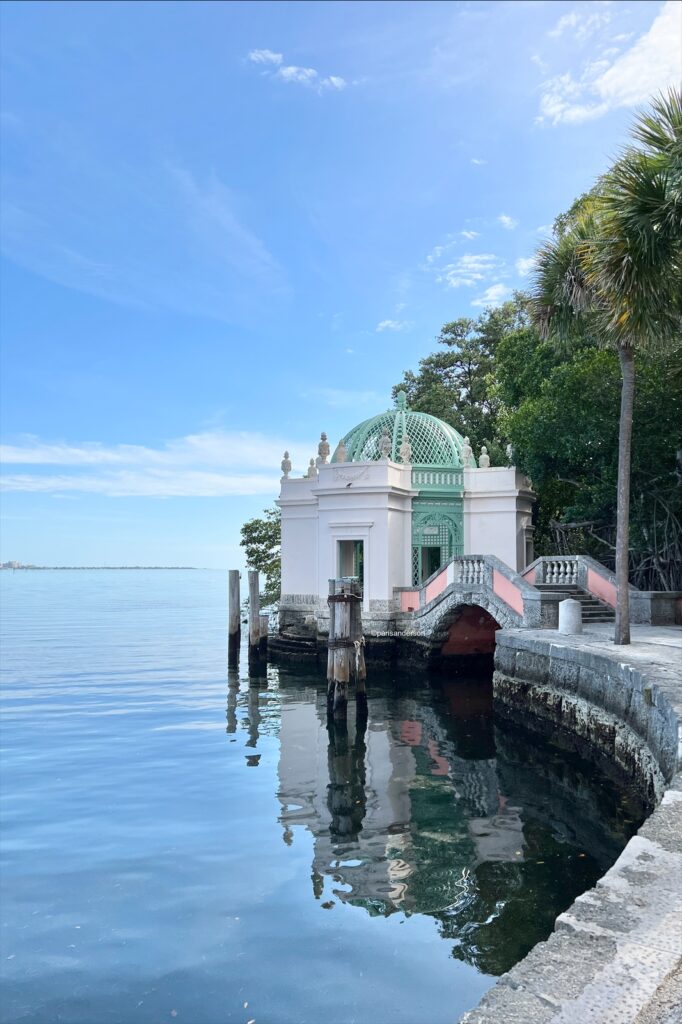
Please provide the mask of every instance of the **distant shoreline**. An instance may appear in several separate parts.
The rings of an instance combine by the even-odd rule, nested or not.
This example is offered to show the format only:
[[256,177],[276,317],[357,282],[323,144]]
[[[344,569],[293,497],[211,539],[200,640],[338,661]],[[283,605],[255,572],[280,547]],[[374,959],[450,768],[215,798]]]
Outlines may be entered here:
[[199,567],[189,566],[109,566],[105,565],[99,566],[45,566],[23,565],[13,566],[1,565],[0,571],[57,571],[74,570],[83,571],[106,570],[135,571],[163,570],[166,571],[174,570],[193,571],[199,571]]

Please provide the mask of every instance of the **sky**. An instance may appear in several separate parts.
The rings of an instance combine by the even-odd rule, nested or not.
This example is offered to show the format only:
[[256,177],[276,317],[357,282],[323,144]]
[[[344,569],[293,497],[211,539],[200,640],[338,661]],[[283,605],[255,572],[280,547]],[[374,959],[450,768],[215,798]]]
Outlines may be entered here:
[[430,350],[443,322],[480,313],[526,285],[534,251],[558,215],[605,170],[625,142],[634,114],[655,92],[679,80],[682,1],[278,3],[4,3],[1,8],[2,50],[0,197],[2,202],[1,333],[2,525],[0,559],[48,565],[149,564],[242,567],[238,528],[277,498],[283,450],[291,451],[295,475],[303,473],[324,429],[333,443],[359,421],[390,406],[390,388]]

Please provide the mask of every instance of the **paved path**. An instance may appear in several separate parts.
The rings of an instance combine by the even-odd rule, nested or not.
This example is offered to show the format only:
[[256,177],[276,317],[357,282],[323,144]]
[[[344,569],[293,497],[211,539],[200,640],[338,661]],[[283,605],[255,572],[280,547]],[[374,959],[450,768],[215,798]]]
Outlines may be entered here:
[[[682,749],[678,768],[657,808],[627,845],[618,860],[593,889],[580,896],[557,920],[554,932],[546,942],[540,943],[489,991],[478,1006],[461,1019],[469,1024],[682,1024],[682,792]],[[633,626],[631,645],[615,646],[611,638],[613,626],[593,625],[579,636],[563,635],[554,630],[510,630],[500,634],[499,644],[533,651],[544,656],[570,660],[571,648],[636,669],[671,705],[671,724],[679,730],[682,723],[682,627]],[[626,681],[630,674],[627,670],[619,674]],[[575,656],[585,662],[585,653]]]

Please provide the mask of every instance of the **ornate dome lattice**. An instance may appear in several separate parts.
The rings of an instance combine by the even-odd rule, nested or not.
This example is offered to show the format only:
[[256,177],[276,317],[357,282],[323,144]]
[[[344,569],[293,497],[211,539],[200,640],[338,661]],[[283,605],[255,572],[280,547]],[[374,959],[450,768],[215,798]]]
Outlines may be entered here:
[[[407,434],[412,450],[412,465],[420,467],[461,467],[463,463],[461,453],[465,440],[453,427],[441,420],[428,414],[410,410],[407,406],[405,392],[399,392],[396,398],[396,404],[394,408],[364,421],[347,433],[343,439],[348,461],[378,461],[381,457],[381,440],[385,430],[388,434],[392,444],[390,459],[400,463],[400,447]],[[473,458],[469,456],[468,465],[475,466]],[[331,460],[336,462],[336,453]]]

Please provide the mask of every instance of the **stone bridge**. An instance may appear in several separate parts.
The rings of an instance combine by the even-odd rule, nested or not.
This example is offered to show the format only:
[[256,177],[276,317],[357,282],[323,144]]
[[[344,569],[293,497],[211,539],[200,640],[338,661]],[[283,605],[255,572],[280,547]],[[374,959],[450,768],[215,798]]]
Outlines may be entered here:
[[[430,652],[438,652],[443,655],[464,654],[492,654],[495,646],[495,633],[498,628],[556,628],[558,624],[559,602],[570,596],[582,601],[584,620],[594,622],[612,621],[616,598],[615,576],[605,567],[587,556],[539,557],[519,575],[497,557],[480,555],[454,558],[417,588],[398,588],[395,593],[395,627],[398,634]],[[643,592],[630,588],[631,620],[638,623],[673,624],[680,615],[682,594]]]

